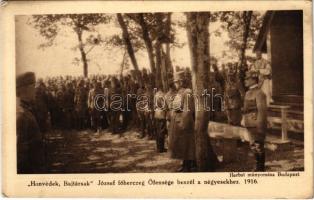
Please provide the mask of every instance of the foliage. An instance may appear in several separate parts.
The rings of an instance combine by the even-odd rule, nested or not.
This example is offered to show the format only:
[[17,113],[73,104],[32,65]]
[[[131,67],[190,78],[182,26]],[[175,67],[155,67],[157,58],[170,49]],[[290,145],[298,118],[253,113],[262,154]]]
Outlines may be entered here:
[[[54,41],[62,29],[62,26],[70,27],[75,33],[80,34],[84,32],[95,32],[95,27],[100,24],[105,24],[109,22],[111,18],[111,15],[99,14],[53,14],[49,15],[33,15],[31,21],[29,21],[29,24],[39,31],[40,35],[44,37],[48,41],[40,46],[42,48],[48,47],[54,44]],[[87,44],[91,44],[91,40],[87,40]],[[100,39],[100,34],[96,38]],[[95,44],[99,44],[97,41]]]
[[[49,47],[55,44],[55,40],[59,34],[60,34],[64,27],[70,28],[76,35],[78,39],[78,44],[70,49],[75,50],[79,49],[81,53],[81,58],[75,57],[71,63],[75,65],[83,64],[84,71],[84,75],[87,76],[88,72],[88,61],[90,60],[85,57],[95,46],[99,45],[104,42],[100,34],[93,34],[96,32],[95,28],[97,25],[109,23],[112,17],[111,15],[99,14],[50,14],[46,15],[33,15],[31,21],[30,19],[29,24],[39,31],[39,34],[47,40],[38,46],[41,50]],[[84,42],[83,36],[84,31],[89,33]],[[90,48],[86,51],[86,48]]]
[[[164,31],[167,30],[167,24],[166,22],[168,13],[142,13],[151,39],[154,44],[159,39],[160,39],[170,43],[172,47],[182,48],[185,45],[175,40],[176,31],[171,26],[169,34]],[[135,13],[128,13],[124,15],[124,20],[127,26],[131,41],[135,52],[145,49],[145,45],[142,36],[142,30],[140,24],[139,14]],[[109,38],[106,39],[106,44],[116,47],[124,47],[124,42],[121,34],[116,34]],[[115,25],[119,26],[116,20],[115,21]],[[175,25],[175,24],[171,22],[171,25]],[[160,16],[160,22],[158,17]]]
[[[243,40],[244,29],[243,28],[245,24],[244,16],[243,13],[245,12],[235,11],[229,11],[225,12],[221,12],[219,19],[222,23],[221,28],[229,33],[228,34],[228,35],[230,39],[226,44],[228,45],[231,50],[234,50],[238,52],[241,48],[241,47]],[[249,30],[247,47],[248,49],[252,48],[257,37],[258,31],[260,27],[262,22],[262,18],[260,13],[258,12],[253,12],[252,14],[250,26]]]

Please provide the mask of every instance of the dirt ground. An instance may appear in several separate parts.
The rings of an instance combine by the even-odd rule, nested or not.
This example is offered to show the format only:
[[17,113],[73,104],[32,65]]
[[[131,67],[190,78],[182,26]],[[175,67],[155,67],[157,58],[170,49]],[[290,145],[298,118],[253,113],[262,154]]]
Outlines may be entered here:
[[[137,132],[133,131],[126,132],[121,135],[113,135],[109,132],[105,130],[98,134],[91,131],[53,131],[49,133],[46,147],[47,151],[47,161],[46,159],[48,173],[121,173],[154,172],[158,173],[163,172],[175,172],[179,167],[182,161],[170,159],[168,153],[156,153],[156,144],[154,140],[148,140],[147,138],[139,139]],[[283,171],[304,170],[303,144],[290,143],[282,148],[274,147],[268,143],[266,154],[266,171]],[[218,172],[237,171],[251,171],[254,164],[253,159],[253,155],[249,152],[247,144],[238,144],[235,152],[230,156],[234,156],[234,161],[227,163],[222,163],[217,170]],[[214,141],[215,151],[217,152],[219,160],[223,161],[223,157],[220,151],[222,146]]]

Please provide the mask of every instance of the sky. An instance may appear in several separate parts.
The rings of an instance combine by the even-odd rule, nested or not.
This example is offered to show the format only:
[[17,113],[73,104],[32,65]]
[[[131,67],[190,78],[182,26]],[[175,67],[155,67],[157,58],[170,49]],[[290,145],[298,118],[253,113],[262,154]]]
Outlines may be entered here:
[[[80,53],[78,49],[72,50],[78,44],[77,37],[73,31],[69,28],[63,28],[57,37],[53,46],[43,49],[37,48],[47,40],[40,36],[37,30],[27,23],[31,18],[31,16],[21,15],[15,17],[16,27],[16,70],[18,74],[28,71],[34,71],[37,77],[42,77],[62,75],[82,76],[83,72],[82,62],[79,66],[73,64],[73,59],[76,57],[80,58]],[[89,60],[89,74],[114,74],[119,71],[123,55],[123,49],[116,47],[105,47],[97,46],[88,53],[87,57]],[[171,48],[171,56],[173,66],[190,67],[191,64],[186,29],[174,25],[177,40],[185,44],[183,48]],[[223,32],[221,37],[217,37],[212,34],[210,38],[210,54],[216,57],[220,58],[223,51],[230,51],[228,47],[224,44],[228,39],[228,32]],[[109,37],[114,34],[121,34],[121,30],[117,23],[111,22],[108,24],[97,26],[97,31],[104,37]],[[140,68],[149,68],[149,62],[147,52],[143,50],[136,53],[136,58]],[[177,20],[181,21],[186,19],[183,13],[173,13],[172,20]],[[209,31],[211,32],[220,27],[220,22],[210,23]]]

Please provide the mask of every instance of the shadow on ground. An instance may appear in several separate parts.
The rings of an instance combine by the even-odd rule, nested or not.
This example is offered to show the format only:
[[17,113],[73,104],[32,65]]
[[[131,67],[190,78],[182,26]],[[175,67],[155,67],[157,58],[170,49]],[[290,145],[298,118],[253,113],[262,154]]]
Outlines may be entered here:
[[[178,160],[170,159],[168,153],[157,153],[155,141],[144,138],[140,139],[136,136],[139,134],[134,131],[128,131],[121,135],[112,135],[109,131],[104,131],[99,134],[89,131],[53,131],[47,135],[48,141],[46,146],[47,152],[47,161],[46,159],[48,173],[134,173],[138,172],[145,173],[153,172],[157,173],[162,172],[175,172],[179,167],[181,162]],[[303,170],[304,163],[303,154],[303,145],[289,144],[286,149],[267,150],[266,154],[267,160],[266,165],[268,171],[284,171]],[[248,145],[240,145],[234,153],[235,161],[223,164],[217,170],[218,172],[241,171],[251,171],[254,164],[254,157],[248,150]]]

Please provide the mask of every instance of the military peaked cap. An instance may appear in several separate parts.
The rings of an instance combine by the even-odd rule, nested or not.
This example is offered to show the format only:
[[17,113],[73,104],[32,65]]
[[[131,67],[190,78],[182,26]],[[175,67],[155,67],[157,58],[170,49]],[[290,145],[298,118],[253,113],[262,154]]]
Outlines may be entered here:
[[29,85],[34,84],[36,81],[35,77],[35,73],[33,72],[27,72],[22,74],[18,76],[17,75],[16,82],[16,87],[18,88]]

